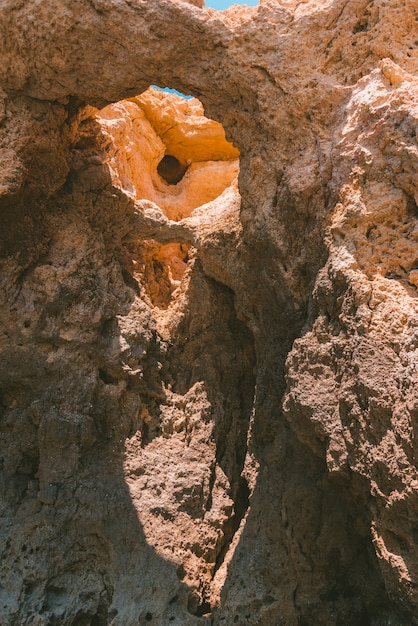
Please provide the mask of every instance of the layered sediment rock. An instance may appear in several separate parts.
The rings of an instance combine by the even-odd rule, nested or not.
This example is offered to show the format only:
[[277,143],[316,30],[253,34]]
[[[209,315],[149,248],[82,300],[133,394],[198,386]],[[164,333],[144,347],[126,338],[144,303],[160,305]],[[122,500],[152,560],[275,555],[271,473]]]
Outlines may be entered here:
[[[0,197],[1,232],[0,399],[1,526],[0,625],[249,624],[263,626],[302,624],[415,624],[417,612],[418,246],[418,80],[417,11],[412,2],[262,0],[258,8],[235,7],[221,13],[183,0],[45,0],[18,3],[6,0],[1,4]],[[196,97],[188,100],[150,88],[168,85]]]

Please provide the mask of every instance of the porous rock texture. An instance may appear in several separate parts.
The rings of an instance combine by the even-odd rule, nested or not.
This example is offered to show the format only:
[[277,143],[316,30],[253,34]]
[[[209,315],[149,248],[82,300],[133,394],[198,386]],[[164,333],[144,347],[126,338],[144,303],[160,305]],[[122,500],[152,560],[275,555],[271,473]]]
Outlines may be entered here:
[[[0,624],[21,626],[242,625],[406,625],[418,623],[418,393],[418,5],[412,0],[262,0],[257,7],[235,7],[223,12],[205,8],[200,0],[1,0],[0,5],[0,214],[1,218],[0,411],[1,514],[0,523]],[[150,89],[150,85],[169,86],[196,97],[192,101]]]

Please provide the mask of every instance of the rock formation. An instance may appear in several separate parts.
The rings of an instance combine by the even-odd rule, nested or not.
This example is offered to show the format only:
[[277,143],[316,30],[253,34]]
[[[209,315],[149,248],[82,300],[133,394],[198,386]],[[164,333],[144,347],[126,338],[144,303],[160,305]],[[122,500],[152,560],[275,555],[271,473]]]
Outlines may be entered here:
[[[221,13],[205,7],[200,0],[4,0],[0,5],[0,217],[1,294],[0,307],[0,626],[269,625],[402,625],[418,623],[418,391],[418,9],[412,0],[261,0],[258,7],[237,6]],[[193,96],[189,101],[151,87],[171,87]]]

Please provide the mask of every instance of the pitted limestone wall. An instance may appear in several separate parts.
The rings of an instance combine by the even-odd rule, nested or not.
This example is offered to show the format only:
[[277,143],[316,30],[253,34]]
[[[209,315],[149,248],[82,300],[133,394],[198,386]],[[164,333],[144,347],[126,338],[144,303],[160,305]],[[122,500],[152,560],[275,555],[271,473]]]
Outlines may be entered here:
[[[417,293],[416,289],[418,52],[414,36],[418,13],[412,2],[262,0],[257,8],[237,7],[221,13],[181,0],[51,0],[6,2],[1,4],[0,131],[1,290],[0,341],[1,550],[0,615],[5,624],[235,624],[406,624],[417,620],[416,569]],[[207,116],[221,123],[240,156],[239,189],[225,186],[202,208],[172,213],[151,199],[138,199],[128,184],[132,174],[115,166],[119,137],[102,129],[121,123],[120,106],[129,108],[150,84],[173,87],[201,99]],[[180,254],[176,289],[164,291],[164,257],[157,256],[151,272],[134,270],[150,239]],[[106,124],[94,122],[94,109],[132,97],[129,105],[112,104]],[[235,170],[229,156],[221,171]]]

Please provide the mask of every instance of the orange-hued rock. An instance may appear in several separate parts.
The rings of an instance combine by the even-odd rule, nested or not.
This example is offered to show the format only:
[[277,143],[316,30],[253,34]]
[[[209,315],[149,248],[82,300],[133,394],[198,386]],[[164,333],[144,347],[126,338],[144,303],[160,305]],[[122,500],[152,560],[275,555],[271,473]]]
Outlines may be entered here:
[[[258,7],[234,6],[219,12],[196,0],[2,0],[0,11],[0,576],[0,625],[171,626],[415,625],[418,612],[418,147],[418,13],[414,2],[401,0],[260,0]],[[185,99],[151,87],[168,86],[194,98]]]
[[137,97],[132,99],[143,111],[146,117],[166,146],[166,152],[187,163],[211,161],[225,161],[239,158],[239,151],[225,139],[225,132],[221,124],[205,117],[202,104],[195,98],[185,99],[175,95],[151,88]]
[[[113,184],[131,193],[136,200],[147,199],[157,204],[168,218],[177,221],[190,215],[193,210],[219,196],[238,176],[238,152],[225,138],[225,133],[220,123],[204,118],[202,105],[195,99],[187,100],[177,95],[163,92],[150,88],[142,95],[129,101],[123,101],[105,108],[97,114],[97,120],[114,146],[108,150],[108,158]],[[159,174],[158,167],[166,154],[184,164],[185,172],[177,184],[170,184]]]
[[[203,212],[208,210],[207,205],[219,197],[229,186],[236,190],[239,165],[238,152],[225,138],[225,133],[220,123],[204,118],[202,105],[195,99],[185,99],[175,94],[166,93],[150,88],[140,96],[111,105],[97,112],[95,118],[100,126],[106,148],[105,160],[113,186],[129,196],[141,206],[141,202],[146,201],[170,221],[178,221],[190,217],[199,206]],[[164,312],[176,303],[176,296],[187,268],[185,260],[188,256],[190,246],[185,243],[160,243],[152,239],[138,245],[131,244],[130,255],[131,270],[133,277],[145,285],[145,295],[153,307],[160,332],[166,334],[166,327],[172,316]]]

